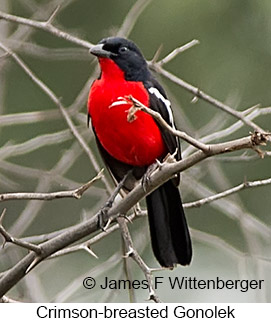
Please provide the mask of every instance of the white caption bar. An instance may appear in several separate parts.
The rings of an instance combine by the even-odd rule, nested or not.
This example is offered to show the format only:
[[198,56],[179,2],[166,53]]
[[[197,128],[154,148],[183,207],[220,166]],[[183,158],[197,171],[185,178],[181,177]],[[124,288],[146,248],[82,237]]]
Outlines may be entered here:
[[265,304],[261,303],[255,304],[233,304],[229,304],[219,303],[215,304],[187,303],[179,304],[167,303],[161,304],[147,303],[131,304],[111,303],[107,304],[101,303],[95,304],[91,303],[51,304],[27,304],[18,303],[14,304],[0,304],[1,317],[1,321],[19,322],[23,316],[29,323],[57,321],[62,322],[72,319],[78,322],[87,322],[90,320],[99,322],[108,320],[116,322],[138,320],[152,322],[161,322],[168,319],[176,321],[186,322],[208,320],[212,319],[225,321],[228,320],[239,322],[253,322],[270,323],[270,316],[271,304]]

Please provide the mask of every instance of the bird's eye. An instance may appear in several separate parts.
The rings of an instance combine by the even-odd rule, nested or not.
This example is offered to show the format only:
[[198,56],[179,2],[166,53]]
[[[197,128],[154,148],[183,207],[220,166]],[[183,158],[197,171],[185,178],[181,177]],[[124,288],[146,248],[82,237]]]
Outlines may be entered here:
[[119,50],[120,53],[124,53],[128,51],[128,48],[126,47],[121,47]]

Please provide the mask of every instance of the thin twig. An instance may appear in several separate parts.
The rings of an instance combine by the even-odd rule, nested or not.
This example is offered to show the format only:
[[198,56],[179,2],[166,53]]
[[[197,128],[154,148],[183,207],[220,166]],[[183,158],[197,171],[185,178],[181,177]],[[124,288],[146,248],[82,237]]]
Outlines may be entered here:
[[11,157],[22,155],[29,153],[46,146],[57,144],[64,142],[71,139],[72,137],[70,130],[62,130],[62,131],[54,133],[44,134],[38,136],[30,139],[18,144],[11,145],[7,145],[3,147],[0,148],[0,153],[1,159],[8,159],[6,158],[13,156]]
[[209,146],[204,144],[200,142],[194,138],[188,135],[184,132],[176,129],[170,126],[163,118],[160,114],[160,113],[153,110],[144,105],[139,101],[130,95],[128,98],[133,104],[133,106],[129,109],[128,114],[128,121],[132,122],[132,121],[135,117],[135,113],[139,110],[143,111],[149,114],[163,127],[168,131],[174,135],[179,137],[186,141],[195,147],[207,153],[208,153],[209,149]]
[[155,301],[153,302],[159,303],[161,302],[154,289],[152,279],[152,273],[151,269],[147,266],[136,250],[133,245],[132,239],[127,226],[126,222],[125,217],[121,216],[118,216],[117,219],[122,235],[126,250],[126,256],[131,258],[136,262],[143,272],[148,283],[149,293],[149,299]]
[[137,0],[133,6],[131,8],[125,18],[123,22],[121,28],[120,26],[118,33],[117,31],[117,36],[122,37],[127,37],[130,33],[138,19],[138,18],[140,15],[149,4],[152,0]]
[[6,212],[6,209],[4,209],[0,217],[0,234],[3,236],[4,240],[3,247],[8,242],[12,243],[19,246],[31,251],[33,251],[37,254],[40,254],[42,251],[42,249],[38,246],[31,243],[27,242],[24,241],[11,236],[5,229],[2,224],[4,216]]
[[[110,234],[118,229],[119,229],[119,225],[120,224],[116,223],[110,226],[105,230],[107,231],[103,231],[97,234],[90,239],[82,243],[65,248],[61,250],[60,250],[49,257],[46,259],[51,259],[68,254],[82,250],[88,251],[87,249],[91,250],[91,246],[96,243],[103,239]],[[134,213],[131,215],[126,217],[130,221],[132,221],[137,217]],[[56,236],[54,235],[60,234],[57,232],[52,232],[49,237]],[[48,240],[49,239],[44,236],[40,237],[45,240],[42,241]],[[28,240],[32,240],[30,236],[29,238],[23,238]],[[36,240],[37,238],[40,240],[38,237],[34,237]],[[146,212],[144,215],[146,216]]]
[[48,121],[56,119],[61,117],[61,115],[60,111],[55,109],[55,110],[38,111],[28,112],[14,113],[12,114],[0,115],[0,121],[1,127],[8,126],[12,126],[20,124],[25,124],[39,122]]
[[[172,163],[163,163],[159,170],[152,173],[147,186],[143,189],[142,185],[138,184],[135,188],[109,210],[107,215],[111,218],[117,217],[118,214],[125,214],[144,197],[177,173],[189,168],[210,156],[247,148],[253,149],[258,144],[265,143],[266,139],[265,135],[252,135],[250,136],[219,144],[210,145],[210,150],[208,155],[202,151],[198,151],[186,158],[180,161]],[[20,261],[3,276],[0,280],[0,297],[1,297],[22,278],[26,275],[26,271],[28,272],[44,259],[59,250],[75,242],[89,234],[97,230],[97,226],[99,213],[89,220],[82,223],[43,243],[39,245],[43,249],[42,257],[36,257],[36,254],[31,252]]]
[[[228,136],[230,136],[236,132],[244,125],[242,121],[238,119],[238,121],[226,128],[215,132],[213,132],[205,136],[200,138],[200,141],[204,143],[206,142],[210,142],[215,140],[217,141]],[[271,109],[270,107],[266,107],[264,108],[254,108],[253,111],[252,110],[250,114],[247,114],[247,118],[250,120],[254,120],[254,119],[263,115],[266,115],[271,114]],[[190,146],[184,150],[182,155],[185,156],[189,155],[194,149],[194,147]],[[245,110],[244,112],[245,114],[247,110]]]
[[[52,178],[66,174],[68,171],[80,157],[83,152],[78,142],[74,141],[69,149],[62,154],[59,159],[50,170],[47,174],[44,173],[45,176],[38,176],[38,183],[36,187],[36,192],[48,192],[52,184]],[[35,221],[35,218],[39,213],[43,206],[46,201],[34,201],[30,200],[27,204],[23,211],[20,215],[12,224],[10,228],[10,232],[14,235],[21,236],[33,221]]]
[[186,208],[199,207],[211,202],[225,197],[240,191],[244,189],[262,186],[269,185],[271,184],[271,178],[267,179],[254,181],[246,181],[243,183],[229,189],[222,192],[202,199],[192,202],[188,202],[184,204],[185,209]]
[[13,15],[0,11],[0,19],[4,19],[4,20],[36,28],[52,34],[60,38],[62,38],[68,41],[78,45],[86,48],[89,49],[93,46],[93,44],[87,41],[80,39],[53,26],[51,23],[50,16],[47,21],[38,21],[21,17]]
[[[243,206],[239,203],[234,201],[234,199],[221,199],[217,201],[214,201],[209,205],[213,208],[219,211],[224,214],[229,218],[237,222],[238,223],[243,222],[245,227],[250,233],[254,233],[261,236],[265,241],[270,241],[271,233],[271,228],[259,218],[250,213],[245,211]],[[197,196],[211,196],[217,194],[215,192],[206,186],[206,185],[190,176],[186,180],[187,187],[193,188],[193,193]]]
[[80,199],[85,191],[94,183],[98,180],[102,178],[103,168],[95,177],[86,183],[79,187],[73,190],[60,191],[56,192],[45,193],[29,192],[4,193],[0,194],[0,202],[11,200],[46,200],[46,201],[63,198],[71,198]]
[[[99,166],[94,155],[83,138],[78,131],[71,118],[59,99],[56,96],[52,90],[34,74],[28,66],[23,62],[20,57],[0,42],[0,48],[9,54],[31,79],[35,84],[39,86],[44,93],[54,102],[59,109],[63,116],[70,130],[74,136],[78,141],[83,149],[87,154],[96,172],[99,172],[100,167]],[[111,191],[110,186],[106,179],[102,178],[106,188],[109,192]]]
[[162,75],[185,89],[190,92],[196,97],[200,98],[218,108],[240,120],[245,124],[247,125],[256,131],[260,132],[264,132],[264,130],[253,122],[248,119],[242,112],[237,111],[233,109],[229,106],[225,104],[205,93],[201,90],[186,82],[180,78],[162,68],[161,66],[156,64],[152,64],[151,67],[152,68],[158,73]]
[[[206,94],[198,88],[195,87],[172,74],[162,68],[160,64],[155,63],[150,66],[155,70],[155,71],[166,77],[175,83],[179,85],[195,95],[195,97],[198,97],[206,101],[220,109],[226,112],[239,119],[244,123],[251,127],[256,131],[261,132],[265,131],[253,122],[249,120],[244,116],[242,112],[237,111],[217,100],[210,96]],[[34,27],[40,29],[44,30],[53,34],[58,37],[60,37],[84,47],[89,48],[93,46],[91,43],[84,41],[73,36],[58,29],[47,22],[41,22],[12,15],[0,11],[0,18],[13,22],[22,24]],[[141,0],[137,2],[139,3],[144,2]],[[125,30],[125,28],[122,29]]]
[[[165,57],[156,63],[157,65],[162,66],[165,64],[166,64],[176,57],[179,54],[189,49],[194,46],[199,44],[200,43],[199,40],[194,39],[194,40],[191,41],[175,49]],[[152,62],[154,62],[153,59]]]
[[76,61],[86,61],[90,62],[91,58],[88,52],[85,48],[77,47],[54,48],[50,48],[29,42],[25,41],[23,42],[20,40],[6,39],[5,42],[11,49],[17,52],[29,55],[33,57],[38,57],[39,59],[43,59],[47,61],[52,61],[50,60],[59,61],[69,60]]
[[209,233],[203,232],[199,230],[193,228],[192,230],[191,228],[191,235],[193,239],[194,240],[198,242],[211,245],[212,247],[216,247],[221,253],[221,250],[225,251],[236,259],[241,258],[239,257],[243,258],[247,255],[246,254],[240,251],[228,243],[224,240],[217,236]]

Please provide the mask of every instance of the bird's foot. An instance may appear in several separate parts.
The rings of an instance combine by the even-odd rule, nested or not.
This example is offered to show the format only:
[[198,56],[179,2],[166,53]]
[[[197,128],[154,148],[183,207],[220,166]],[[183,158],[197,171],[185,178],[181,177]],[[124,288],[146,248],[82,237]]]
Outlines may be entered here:
[[162,168],[162,166],[164,163],[172,163],[176,162],[176,157],[178,153],[178,148],[176,148],[175,152],[172,154],[168,153],[163,160],[163,163],[159,163],[162,165],[160,167]]
[[148,167],[142,178],[141,182],[144,192],[146,192],[148,187],[150,184],[150,178],[152,174],[153,174],[155,170],[160,169],[161,165],[162,165],[160,161],[158,160],[155,161],[155,162]]
[[110,217],[108,213],[112,205],[106,203],[100,211],[98,215],[98,226],[102,231],[106,231],[109,226],[111,222],[111,221]]

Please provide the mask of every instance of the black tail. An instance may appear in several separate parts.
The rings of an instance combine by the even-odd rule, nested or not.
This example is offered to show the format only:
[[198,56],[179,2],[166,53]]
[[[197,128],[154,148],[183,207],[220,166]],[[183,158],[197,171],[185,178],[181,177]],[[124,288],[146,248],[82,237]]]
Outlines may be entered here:
[[160,265],[164,267],[172,267],[176,264],[187,265],[191,262],[192,254],[192,249],[190,236],[186,221],[179,190],[171,181],[168,181],[146,197],[152,245],[153,251]]

